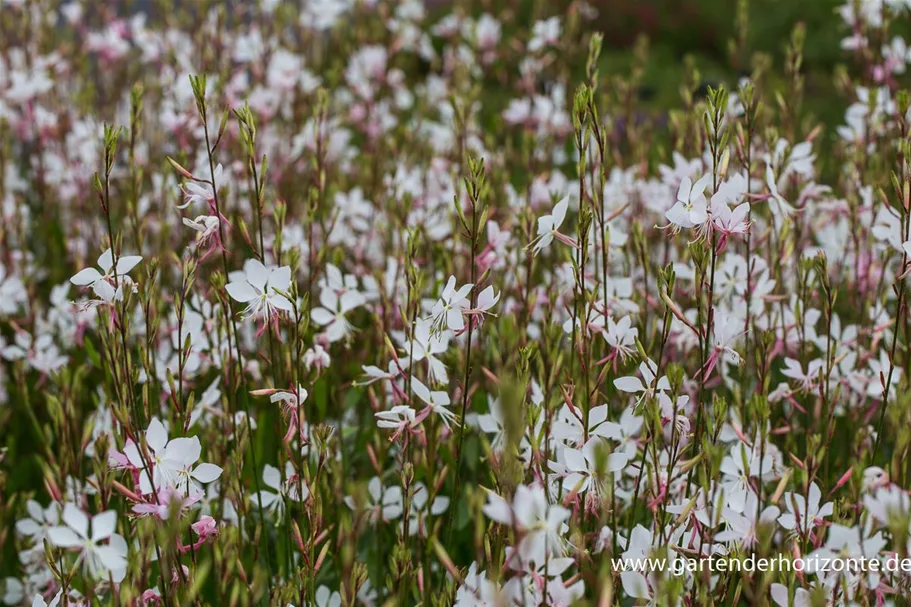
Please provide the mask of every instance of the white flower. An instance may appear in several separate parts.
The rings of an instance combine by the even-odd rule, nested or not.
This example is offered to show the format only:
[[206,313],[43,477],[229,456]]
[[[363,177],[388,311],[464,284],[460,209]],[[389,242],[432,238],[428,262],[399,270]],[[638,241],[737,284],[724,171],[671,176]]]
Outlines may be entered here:
[[[504,425],[504,421],[498,398],[490,396],[488,400],[490,412],[474,416],[474,423],[483,432],[489,434],[494,434],[491,444],[491,449],[497,453],[502,452],[505,445],[506,435]],[[472,416],[469,414],[469,423],[471,423]]]
[[[603,469],[597,469],[598,448],[605,443],[604,439],[593,435],[581,449],[566,447],[558,448],[557,455],[557,461],[550,462],[551,469],[559,476],[563,477],[563,489],[567,492],[575,491],[581,493],[590,489],[596,493],[600,493],[603,488],[602,483],[609,478],[611,473],[616,473],[622,470],[628,463],[630,456],[625,452],[613,452],[608,456]],[[598,475],[604,475],[603,479]]]
[[290,462],[286,462],[285,471],[286,482],[283,486],[280,469],[268,464],[265,465],[262,478],[265,486],[273,491],[263,489],[251,501],[258,506],[260,505],[264,510],[273,512],[277,520],[282,520],[285,509],[285,498],[294,501],[301,501],[301,495],[304,501],[310,496],[309,489],[305,482],[296,475]]
[[[210,182],[199,182],[190,180],[186,182],[183,186],[185,198],[183,204],[177,205],[177,209],[184,209],[193,204],[201,202],[214,207],[215,192]],[[214,174],[215,183],[220,183],[223,170],[222,164],[218,164],[215,169]]]
[[243,272],[231,272],[230,277],[231,281],[226,286],[227,293],[237,302],[248,304],[243,313],[244,318],[261,316],[268,321],[277,311],[292,312],[294,308],[288,299],[273,290],[278,289],[286,292],[290,289],[291,281],[291,272],[289,266],[277,267],[273,266],[267,267],[257,260],[252,259],[245,262]]
[[451,402],[448,392],[442,391],[432,391],[418,379],[412,376],[412,389],[414,393],[436,413],[440,415],[446,427],[449,428],[452,423],[458,426],[455,413],[448,409]]
[[478,573],[477,568],[477,563],[473,562],[462,584],[457,591],[455,605],[457,607],[492,607],[499,604],[500,594],[498,586],[489,580],[485,571]]
[[222,469],[214,464],[204,463],[192,468],[201,455],[201,444],[197,437],[173,439],[169,441],[167,431],[157,418],[153,418],[146,432],[146,442],[151,452],[147,460],[152,468],[151,478],[145,467],[144,459],[140,454],[138,446],[133,442],[128,442],[124,451],[130,463],[137,468],[144,471],[140,476],[140,489],[144,495],[172,488],[182,494],[195,495],[202,493],[199,483],[209,483],[220,477]]
[[447,510],[450,500],[447,496],[436,495],[428,508],[429,494],[427,487],[423,483],[419,482],[414,485],[411,501],[411,507],[408,516],[408,525],[409,535],[414,535],[425,528],[424,522],[428,515],[438,516]]
[[315,366],[318,369],[328,368],[331,363],[330,357],[322,345],[317,343],[306,351],[303,356],[303,362],[306,368],[309,370]]
[[738,443],[731,447],[730,454],[723,459],[720,469],[726,476],[722,484],[727,500],[728,507],[737,512],[743,512],[749,490],[752,491],[749,479],[753,477],[761,478],[772,471],[773,463],[772,457],[766,452],[760,460],[760,451],[754,447],[748,449],[744,443]]
[[431,321],[434,328],[439,332],[444,325],[453,331],[460,331],[465,327],[463,311],[470,309],[470,302],[466,297],[474,286],[470,284],[464,285],[457,290],[455,286],[457,280],[451,275],[441,294],[440,298],[434,305],[431,312]]
[[778,522],[787,530],[796,530],[804,534],[821,523],[823,518],[830,516],[833,512],[833,504],[829,502],[820,507],[820,503],[822,495],[820,490],[815,482],[810,485],[808,495],[809,499],[800,493],[790,492],[784,494],[783,501],[787,511],[778,518]]
[[632,320],[630,316],[625,316],[618,322],[614,322],[613,318],[608,315],[606,331],[602,331],[603,336],[608,345],[622,357],[630,356],[635,350],[635,341],[638,335],[638,329],[632,326]]
[[713,350],[703,369],[706,380],[710,375],[720,359],[729,364],[741,365],[742,357],[732,348],[733,341],[745,333],[743,320],[731,315],[719,314],[712,326]]
[[60,507],[57,502],[51,502],[49,506],[45,509],[35,500],[29,499],[26,504],[29,517],[17,521],[15,527],[17,532],[23,535],[28,536],[39,546],[41,541],[47,534],[47,529],[59,525]]
[[[888,545],[881,531],[871,534],[872,527],[869,523],[862,527],[849,527],[834,523],[828,526],[828,536],[824,546],[815,550],[806,557],[804,571],[817,574],[825,585],[844,584],[850,593],[864,580],[867,588],[878,588],[880,580],[880,572],[885,570],[884,557],[879,554]],[[825,568],[825,563],[832,563],[835,558],[849,563],[849,558],[855,562],[878,560],[878,566],[834,568],[830,566]]]
[[500,299],[500,293],[495,294],[494,287],[491,285],[486,288],[478,295],[476,304],[474,308],[466,311],[469,314],[478,314],[482,315],[487,314],[491,314],[490,310]]
[[398,405],[387,411],[381,411],[374,413],[377,420],[377,425],[379,428],[392,429],[396,430],[394,437],[415,422],[415,410],[408,406],[404,405]]
[[7,315],[15,313],[21,305],[28,301],[28,294],[21,279],[14,275],[8,274],[4,265],[0,264],[0,313]]
[[567,196],[554,206],[551,214],[540,217],[537,221],[537,237],[532,241],[533,249],[535,255],[541,250],[549,246],[555,237],[563,240],[564,236],[558,231],[565,218],[568,208],[569,197]]
[[678,187],[675,205],[664,215],[672,224],[680,228],[692,228],[700,226],[708,220],[708,203],[704,193],[711,179],[711,174],[706,174],[694,184],[689,177],[684,177]]
[[45,602],[44,598],[40,594],[35,596],[31,604],[31,607],[57,607],[60,603],[62,596],[62,589],[57,592],[57,593],[51,601],[50,603]]
[[804,588],[800,587],[796,587],[792,603],[789,597],[788,587],[779,583],[773,583],[771,586],[771,596],[774,602],[780,607],[812,607],[813,603],[811,597],[811,592]]
[[[103,272],[103,274],[94,268],[85,268],[69,279],[71,283],[78,286],[91,286],[95,294],[104,302],[111,303],[115,300],[119,301],[123,299],[122,284],[132,285],[132,280],[126,275],[142,260],[142,256],[119,256],[115,269],[112,252],[109,247],[98,259],[97,263]],[[114,278],[115,273],[117,277],[116,284]]]
[[516,490],[511,507],[502,497],[488,491],[488,503],[483,507],[484,514],[493,521],[516,528],[523,535],[518,547],[518,554],[522,561],[533,561],[541,564],[548,555],[562,555],[565,544],[564,536],[565,522],[571,514],[569,510],[557,504],[550,504],[543,488],[538,484],[530,486],[520,485]]
[[352,328],[344,316],[352,310],[363,305],[366,301],[364,297],[360,292],[351,290],[346,291],[339,296],[336,291],[324,288],[320,295],[320,303],[322,307],[314,308],[311,312],[311,320],[319,326],[326,326],[325,334],[330,343],[334,343],[343,339],[349,334]]
[[[397,519],[402,515],[404,506],[402,488],[399,484],[383,487],[379,477],[373,477],[368,483],[367,487],[368,501],[368,519],[373,522],[381,521],[386,522]],[[348,507],[355,511],[357,505],[354,499],[350,496],[346,496],[343,500]]]
[[889,525],[891,520],[902,520],[911,510],[911,500],[904,490],[894,484],[887,487],[879,487],[874,495],[864,495],[863,500],[867,512],[883,525]]
[[747,497],[742,514],[728,508],[723,508],[721,515],[728,528],[715,535],[715,540],[724,543],[735,542],[740,544],[747,549],[751,548],[758,538],[756,534],[758,525],[766,525],[773,524],[780,514],[780,509],[776,506],[772,505],[765,508],[760,512],[757,520],[758,497],[751,493]]
[[660,392],[670,390],[670,383],[666,376],[663,376],[656,381],[657,365],[654,361],[649,359],[641,362],[638,368],[644,382],[634,376],[629,376],[618,378],[614,380],[614,386],[619,390],[623,392],[639,394],[638,403],[645,397],[654,395],[656,391]]
[[770,193],[770,197],[776,204],[772,206],[773,215],[777,226],[782,220],[789,217],[795,212],[795,208],[786,201],[779,192],[778,186],[772,170],[771,166],[766,166],[766,181]]
[[[90,518],[73,503],[67,503],[64,507],[62,517],[65,526],[52,527],[48,531],[48,537],[51,543],[57,547],[73,549],[78,548],[80,552],[79,560],[84,560],[93,576],[100,577],[106,572],[110,572],[112,576],[122,579],[125,572],[127,547],[126,543],[121,536],[115,534],[117,515],[116,511],[107,511]],[[104,540],[108,540],[108,544],[101,544]]]
[[531,53],[539,52],[547,46],[555,45],[558,41],[561,34],[561,24],[559,16],[555,16],[545,20],[537,21],[533,26],[532,37],[528,44],[528,51]]
[[413,339],[409,341],[403,332],[395,331],[391,334],[409,355],[401,359],[400,365],[407,367],[411,361],[418,362],[426,359],[428,370],[428,382],[433,383],[445,383],[449,381],[446,367],[437,356],[445,353],[448,349],[452,333],[446,330],[435,333],[430,320],[417,319],[414,326]]
[[201,215],[192,220],[185,217],[182,221],[184,225],[197,232],[196,240],[198,244],[202,245],[212,237],[218,233],[219,225],[219,218],[214,215]]

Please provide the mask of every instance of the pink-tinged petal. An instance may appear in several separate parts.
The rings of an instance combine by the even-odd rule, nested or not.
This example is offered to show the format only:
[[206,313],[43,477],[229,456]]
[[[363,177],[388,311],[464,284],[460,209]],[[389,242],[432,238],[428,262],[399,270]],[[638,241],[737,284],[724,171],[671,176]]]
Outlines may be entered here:
[[336,288],[341,289],[344,285],[344,280],[341,272],[335,264],[328,263],[325,270],[327,283],[331,288]]
[[665,214],[666,219],[671,223],[678,226],[686,228],[691,227],[688,214],[682,204],[678,202],[670,209]]
[[236,301],[242,303],[246,303],[255,299],[260,295],[249,283],[245,282],[232,282],[226,285],[226,289],[229,295]]
[[146,441],[149,447],[152,451],[157,453],[161,451],[168,442],[168,433],[161,421],[153,417],[146,432]]
[[109,537],[116,531],[116,525],[117,515],[116,511],[106,511],[95,516],[92,520],[92,526],[91,535],[92,541],[97,542]]
[[608,409],[607,405],[600,405],[591,409],[589,413],[589,428],[593,428],[607,420],[608,414]]
[[704,206],[696,205],[692,209],[689,215],[691,222],[697,226],[702,225],[708,218],[707,210]]
[[64,508],[62,519],[67,526],[77,534],[83,538],[88,538],[89,526],[89,518],[84,512],[72,503],[68,503]]
[[208,483],[212,482],[220,477],[223,469],[216,465],[209,463],[203,463],[196,467],[193,471],[191,475],[193,478],[202,483]]
[[78,286],[86,286],[94,283],[102,278],[102,275],[94,268],[85,268],[69,279],[71,283]]

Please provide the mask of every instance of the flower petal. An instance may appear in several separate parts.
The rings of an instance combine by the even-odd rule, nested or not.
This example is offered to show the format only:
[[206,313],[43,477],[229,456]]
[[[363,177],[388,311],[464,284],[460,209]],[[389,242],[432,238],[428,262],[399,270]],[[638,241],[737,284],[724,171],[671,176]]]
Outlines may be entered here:
[[244,267],[245,274],[248,282],[261,291],[265,291],[265,287],[270,277],[270,272],[262,263],[255,259],[252,259],[247,261]]
[[118,259],[116,267],[116,272],[118,276],[122,276],[128,273],[143,260],[141,256],[123,256]]
[[72,503],[68,503],[64,508],[62,520],[70,529],[83,538],[88,538],[89,524],[89,518],[84,512]]
[[111,536],[116,529],[117,512],[112,510],[101,513],[92,518],[92,523],[91,538],[95,543]]
[[209,483],[220,477],[223,469],[216,465],[209,463],[203,463],[196,467],[193,471],[191,475],[193,478],[202,483]]
[[158,418],[153,418],[146,432],[146,440],[149,447],[154,452],[158,452],[162,450],[168,442],[168,434],[166,429]]
[[71,283],[78,286],[86,286],[94,283],[103,277],[95,268],[85,268],[69,279]]
[[248,282],[244,281],[242,282],[231,282],[226,285],[226,289],[229,295],[235,300],[241,303],[246,303],[258,297],[258,293]]
[[63,548],[74,548],[82,546],[85,541],[69,528],[60,526],[48,529],[48,539],[55,546]]

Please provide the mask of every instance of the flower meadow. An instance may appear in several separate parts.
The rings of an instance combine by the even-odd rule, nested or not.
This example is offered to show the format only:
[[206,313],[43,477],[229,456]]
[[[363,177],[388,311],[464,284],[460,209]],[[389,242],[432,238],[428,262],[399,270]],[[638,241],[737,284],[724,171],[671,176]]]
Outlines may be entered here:
[[[806,108],[805,28],[798,22],[778,58],[750,49],[748,1],[740,0],[727,54],[742,76],[705,87],[696,61],[680,59],[679,99],[670,110],[645,105],[639,95],[650,58],[648,40],[639,40],[624,70],[605,69],[598,3],[564,2],[369,0],[150,3],[138,8],[80,0],[0,0],[0,601],[11,606],[496,606],[904,605],[911,594],[911,568],[885,566],[911,557],[911,318],[911,94],[906,90],[908,0],[848,0],[833,16],[843,38],[830,103],[847,110],[825,123]],[[811,563],[805,567],[767,571],[619,567],[619,562],[758,558]],[[821,566],[854,558],[864,567]]]

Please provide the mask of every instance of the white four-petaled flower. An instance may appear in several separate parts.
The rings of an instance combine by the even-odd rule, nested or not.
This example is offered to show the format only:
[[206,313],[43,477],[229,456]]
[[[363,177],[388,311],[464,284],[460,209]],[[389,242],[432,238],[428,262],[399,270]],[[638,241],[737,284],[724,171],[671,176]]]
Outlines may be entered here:
[[227,293],[237,302],[248,304],[243,313],[244,318],[259,317],[269,320],[278,312],[293,312],[293,307],[291,303],[285,296],[278,293],[276,289],[286,292],[290,289],[291,281],[291,272],[289,266],[278,267],[274,266],[267,267],[257,260],[252,259],[245,262],[243,271],[237,271],[230,274],[231,281],[226,286]]
[[78,286],[91,286],[95,294],[104,302],[109,304],[123,299],[123,284],[132,285],[132,281],[127,274],[138,264],[142,261],[142,256],[119,256],[115,267],[112,251],[109,247],[98,259],[97,263],[102,272],[94,268],[85,268],[69,279],[71,283]]

